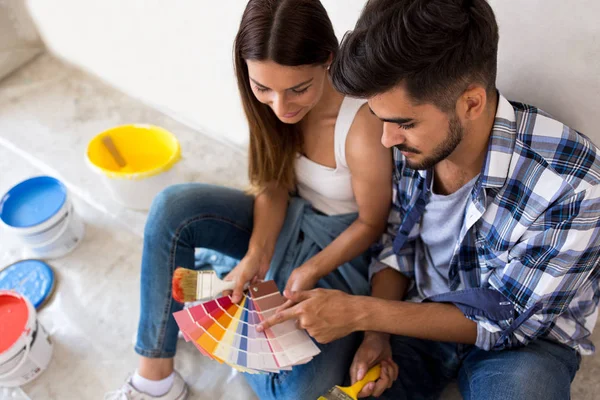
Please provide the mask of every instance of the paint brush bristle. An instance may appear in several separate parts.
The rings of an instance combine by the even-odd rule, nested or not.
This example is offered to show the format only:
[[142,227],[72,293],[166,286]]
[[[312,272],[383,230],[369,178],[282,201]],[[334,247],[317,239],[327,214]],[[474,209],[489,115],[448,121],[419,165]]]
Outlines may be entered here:
[[175,300],[181,303],[197,301],[197,291],[198,271],[178,267],[174,272],[172,283],[172,295]]
[[335,388],[330,389],[330,391],[326,394],[322,396],[320,396],[318,400],[355,400],[357,399],[353,397],[344,392],[343,392],[341,388],[337,386],[333,387]]
[[[236,281],[227,281],[219,279],[216,273],[211,270],[205,270],[197,271],[178,267],[174,272],[172,280],[172,295],[175,300],[182,303],[194,301],[217,296],[226,291],[230,291],[234,289],[236,285]],[[249,283],[244,284],[244,290],[248,288]]]

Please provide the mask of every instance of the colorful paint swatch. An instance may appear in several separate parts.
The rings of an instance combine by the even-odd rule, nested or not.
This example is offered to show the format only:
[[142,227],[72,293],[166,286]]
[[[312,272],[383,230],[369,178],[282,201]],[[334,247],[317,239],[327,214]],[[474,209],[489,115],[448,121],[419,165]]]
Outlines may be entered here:
[[274,313],[286,300],[279,292],[274,281],[266,281],[249,287],[239,304],[234,304],[229,296],[221,297],[175,313],[174,317],[186,341],[191,341],[203,355],[229,365],[244,373],[277,373],[283,370],[290,370],[293,366],[307,363],[320,352],[306,332],[297,328],[294,321],[287,321],[262,332],[256,331],[256,326]]

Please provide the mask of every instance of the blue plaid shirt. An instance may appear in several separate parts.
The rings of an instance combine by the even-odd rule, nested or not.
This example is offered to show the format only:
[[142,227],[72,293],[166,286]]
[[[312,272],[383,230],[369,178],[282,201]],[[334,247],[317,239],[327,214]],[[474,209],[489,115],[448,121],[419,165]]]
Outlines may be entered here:
[[[600,152],[585,136],[567,127],[539,109],[525,104],[510,102],[500,95],[497,111],[484,166],[467,202],[464,224],[451,260],[448,279],[451,291],[474,288],[492,289],[500,294],[501,304],[510,306],[509,317],[496,318],[478,315],[466,315],[479,325],[476,346],[488,350],[498,350],[525,345],[536,338],[545,337],[571,346],[582,354],[592,354],[595,348],[589,339],[596,322],[600,295],[599,283],[600,229]],[[400,152],[394,150],[395,163],[393,205],[387,231],[383,236],[370,269],[371,276],[388,267],[394,268],[412,280],[415,276],[414,269],[415,240],[420,232],[420,215],[416,218],[413,209],[425,205],[432,172],[414,170],[406,166]]]

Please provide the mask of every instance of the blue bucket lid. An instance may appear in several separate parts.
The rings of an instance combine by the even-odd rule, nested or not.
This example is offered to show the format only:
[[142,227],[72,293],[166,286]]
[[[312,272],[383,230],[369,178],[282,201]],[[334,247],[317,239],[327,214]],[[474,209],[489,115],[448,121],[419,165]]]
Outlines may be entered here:
[[67,196],[67,191],[65,186],[57,179],[47,176],[39,176],[23,181],[12,188],[4,195],[0,201],[0,218],[6,225],[17,228],[26,228],[38,225],[46,221],[56,214],[64,206]]
[[14,290],[30,300],[36,309],[39,308],[51,293],[54,286],[54,273],[50,266],[41,260],[35,260],[25,260],[17,262],[0,271],[0,290]]

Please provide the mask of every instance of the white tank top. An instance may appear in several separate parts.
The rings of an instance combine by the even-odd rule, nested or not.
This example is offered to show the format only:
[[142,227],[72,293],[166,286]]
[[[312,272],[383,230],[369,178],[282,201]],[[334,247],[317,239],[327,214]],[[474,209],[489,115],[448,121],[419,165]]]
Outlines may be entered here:
[[351,174],[346,161],[345,146],[348,133],[358,111],[366,101],[347,97],[343,101],[334,127],[334,149],[336,168],[327,167],[317,163],[299,154],[295,163],[298,194],[303,198],[311,202],[314,208],[328,215],[333,215],[357,212],[358,208],[351,183]]

